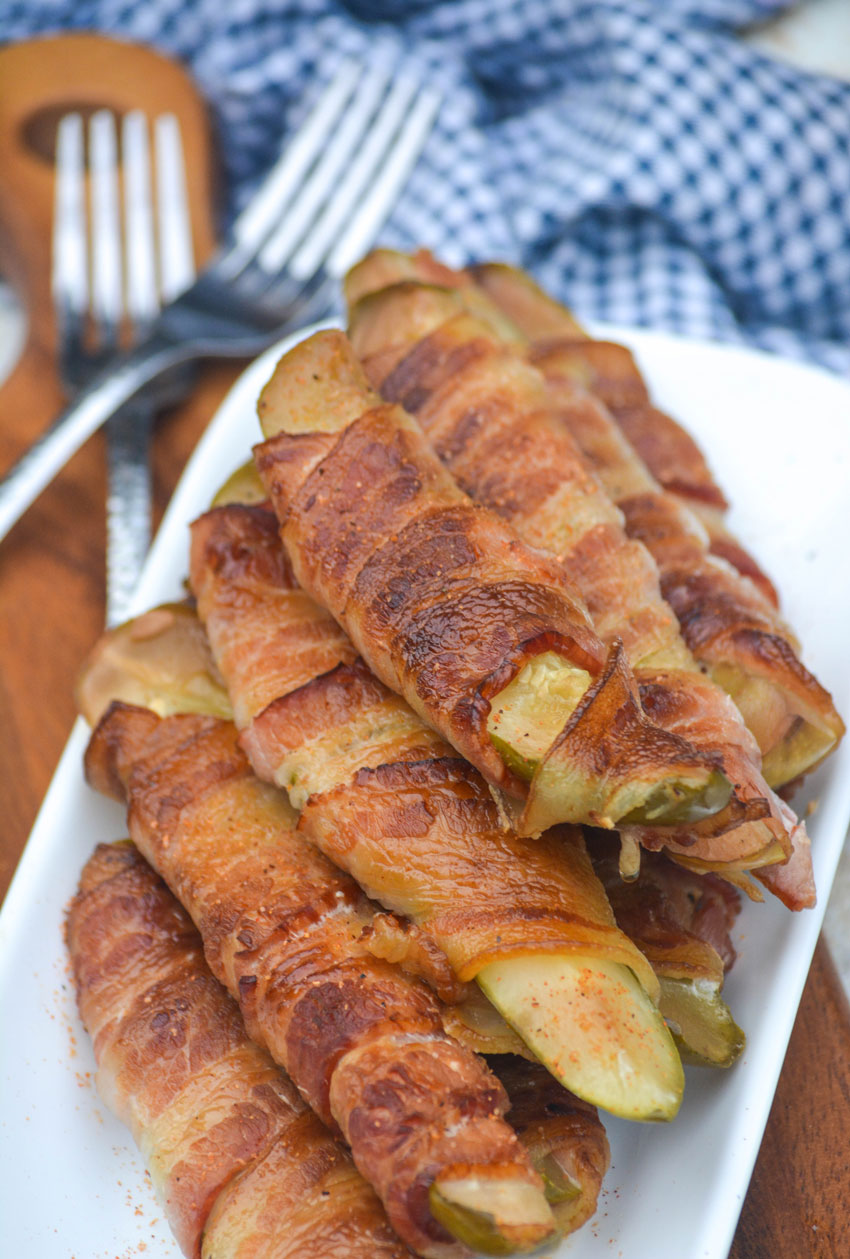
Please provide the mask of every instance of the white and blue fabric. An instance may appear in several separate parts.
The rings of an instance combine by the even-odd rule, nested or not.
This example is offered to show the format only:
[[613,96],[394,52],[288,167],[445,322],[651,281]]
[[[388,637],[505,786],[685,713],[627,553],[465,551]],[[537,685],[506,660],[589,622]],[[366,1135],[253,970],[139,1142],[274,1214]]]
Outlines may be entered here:
[[850,372],[850,84],[788,67],[742,42],[738,32],[789,7],[786,0],[431,0],[0,0],[0,38],[14,40],[66,29],[90,29],[149,43],[185,62],[212,107],[233,212],[242,203],[343,56],[391,55],[443,89],[444,103],[437,127],[381,239],[397,247],[428,246],[450,263],[498,256],[526,267],[581,316],[751,343]]

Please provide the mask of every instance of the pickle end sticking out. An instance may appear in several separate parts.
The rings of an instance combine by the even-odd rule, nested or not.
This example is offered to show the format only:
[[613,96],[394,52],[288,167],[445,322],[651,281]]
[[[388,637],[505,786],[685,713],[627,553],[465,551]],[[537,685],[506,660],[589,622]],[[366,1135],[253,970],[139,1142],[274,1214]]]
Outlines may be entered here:
[[689,1064],[724,1068],[733,1065],[746,1044],[746,1036],[735,1021],[728,1006],[721,996],[719,983],[709,979],[676,979],[661,977],[660,1010],[670,1028],[683,1060]]
[[704,763],[660,764],[665,777],[649,779],[645,768],[617,783],[598,773],[590,773],[574,749],[552,757],[547,755],[594,680],[587,671],[549,650],[529,660],[503,690],[492,699],[486,727],[491,741],[508,769],[523,781],[535,781],[534,804],[527,818],[526,833],[536,833],[562,820],[595,824],[690,825],[721,810],[728,802],[733,787],[723,772]]
[[487,727],[491,741],[510,770],[527,781],[531,779],[541,759],[564,726],[591,683],[591,674],[550,650],[532,658],[492,701]]
[[661,782],[651,789],[640,804],[618,820],[623,825],[687,825],[694,824],[722,810],[728,803],[731,796],[731,782],[721,770],[715,768],[702,783],[695,783],[691,790],[684,789],[680,782]]
[[380,403],[380,397],[373,391],[344,334],[336,329],[317,333],[295,346],[284,355],[258,398],[258,415],[264,436],[267,440],[283,432],[294,434],[309,432],[333,433],[342,431],[367,409]]
[[762,756],[762,772],[765,780],[774,790],[812,771],[833,750],[845,732],[844,723],[832,707],[826,712],[811,711],[804,713],[799,711],[797,699],[771,680],[749,672],[744,667],[731,664],[719,664],[710,669],[711,678],[731,696],[759,746]]
[[607,960],[563,954],[538,954],[502,959],[486,965],[476,979],[492,1002],[551,1073],[572,1093],[621,1118],[644,1121],[672,1120],[679,1108],[684,1086],[684,1074],[677,1049],[661,1015],[628,966]]
[[92,727],[114,699],[149,708],[161,716],[190,712],[230,719],[232,715],[230,701],[213,660],[203,628],[191,607],[176,603],[159,606],[105,633],[98,641],[84,665],[77,683],[75,695],[78,711]]
[[236,469],[221,486],[214,496],[210,504],[213,508],[232,504],[245,505],[256,505],[267,501],[268,493],[259,474],[255,461],[251,459]]
[[449,1174],[432,1182],[429,1191],[429,1204],[433,1215],[455,1238],[479,1253],[498,1256],[533,1252],[546,1243],[557,1239],[558,1229],[543,1189],[519,1177],[497,1180],[472,1173],[464,1176]]
[[566,1170],[553,1153],[549,1153],[536,1163],[536,1167],[544,1182],[544,1191],[547,1200],[552,1207],[560,1207],[566,1204],[573,1204],[582,1194],[581,1187]]

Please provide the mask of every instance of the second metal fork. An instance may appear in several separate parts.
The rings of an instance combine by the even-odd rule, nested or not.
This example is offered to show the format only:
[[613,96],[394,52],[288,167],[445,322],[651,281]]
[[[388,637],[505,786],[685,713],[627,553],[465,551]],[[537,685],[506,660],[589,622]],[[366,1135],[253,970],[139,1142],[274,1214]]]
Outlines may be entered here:
[[[122,345],[124,330],[133,342],[146,335],[163,302],[175,299],[192,281],[195,274],[181,141],[176,117],[167,113],[153,120],[155,179],[150,154],[148,119],[138,110],[125,115],[120,125],[120,160],[116,117],[104,109],[90,117],[86,144],[85,124],[81,114],[67,114],[59,124],[56,146],[56,187],[52,281],[60,343],[60,374],[67,394],[73,398],[100,373]],[[106,623],[113,626],[124,619],[150,542],[151,512],[150,438],[155,410],[167,400],[161,395],[134,399],[107,422]]]
[[101,374],[0,483],[0,539],[82,443],[133,396],[176,366],[207,357],[252,357],[294,328],[328,314],[342,274],[374,241],[413,167],[434,122],[441,95],[408,75],[395,76],[388,64],[363,67],[346,62],[319,98],[307,121],[237,220],[225,246],[178,299],[164,306],[143,343]]

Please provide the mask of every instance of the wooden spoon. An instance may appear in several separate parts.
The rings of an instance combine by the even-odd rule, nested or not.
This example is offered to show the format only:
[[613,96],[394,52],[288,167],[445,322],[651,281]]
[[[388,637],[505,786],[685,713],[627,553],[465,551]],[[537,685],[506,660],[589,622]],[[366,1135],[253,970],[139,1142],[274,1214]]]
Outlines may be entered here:
[[0,465],[4,468],[31,443],[64,404],[56,364],[56,330],[50,290],[50,269],[56,127],[63,114],[75,109],[86,117],[105,107],[119,116],[139,108],[151,118],[163,112],[175,113],[180,123],[187,169],[189,206],[197,264],[202,265],[215,243],[212,203],[212,161],[209,124],[204,102],[189,76],[178,64],[153,49],[90,33],[67,33],[12,45],[0,50],[0,220],[0,271],[11,282],[27,314],[27,340],[17,365],[0,389]]

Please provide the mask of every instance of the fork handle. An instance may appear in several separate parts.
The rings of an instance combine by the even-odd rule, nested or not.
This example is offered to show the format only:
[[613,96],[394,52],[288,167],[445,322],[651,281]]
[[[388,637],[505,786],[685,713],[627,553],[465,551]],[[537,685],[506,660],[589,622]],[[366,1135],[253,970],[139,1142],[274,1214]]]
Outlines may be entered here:
[[74,403],[63,412],[0,481],[0,541],[67,462],[105,421],[149,383],[174,367],[200,357],[197,348],[190,344],[176,342],[156,331],[135,349],[117,360],[80,393]]

